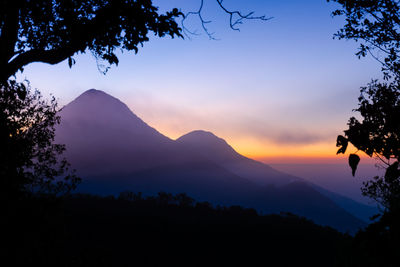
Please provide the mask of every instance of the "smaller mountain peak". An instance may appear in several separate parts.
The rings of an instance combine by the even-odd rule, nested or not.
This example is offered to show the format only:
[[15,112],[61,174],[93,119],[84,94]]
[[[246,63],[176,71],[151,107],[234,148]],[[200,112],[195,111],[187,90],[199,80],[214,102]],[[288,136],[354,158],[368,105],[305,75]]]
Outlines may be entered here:
[[236,159],[241,156],[223,139],[217,136],[211,132],[202,130],[196,130],[186,134],[175,140],[180,144],[184,145],[192,150],[196,151],[207,158],[211,159],[218,162],[224,162],[228,160]]
[[212,132],[201,130],[194,130],[178,138],[177,141],[199,140],[223,140],[214,134]]
[[190,132],[185,135],[186,136],[202,136],[217,137],[217,136],[212,133],[213,132],[202,130],[194,130]]
[[217,136],[211,132],[202,130],[194,130],[178,138],[176,141],[185,143],[190,144],[195,144],[199,145],[201,144],[205,145],[206,144],[210,145],[212,144],[216,145],[217,144],[225,146],[229,146],[224,139],[221,138]]

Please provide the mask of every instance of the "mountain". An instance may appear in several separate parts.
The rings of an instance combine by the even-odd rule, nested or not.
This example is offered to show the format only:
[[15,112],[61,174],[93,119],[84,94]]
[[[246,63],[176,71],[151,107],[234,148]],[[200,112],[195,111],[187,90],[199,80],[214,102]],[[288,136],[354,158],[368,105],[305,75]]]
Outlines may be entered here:
[[370,217],[377,213],[377,209],[360,203],[336,193],[332,192],[298,177],[278,171],[267,165],[257,161],[250,159],[239,154],[224,140],[214,135],[213,133],[200,130],[196,130],[180,137],[176,141],[183,146],[188,148],[195,153],[199,153],[211,161],[223,167],[227,170],[234,174],[245,178],[259,185],[264,186],[271,184],[278,186],[286,185],[293,182],[303,182],[325,196],[329,198],[341,207],[363,221],[368,222]]
[[208,201],[214,204],[229,205],[240,205],[254,208],[263,213],[291,212],[311,219],[320,224],[332,226],[340,230],[353,232],[366,224],[353,216],[334,201],[336,194],[328,191],[318,190],[311,184],[300,178],[280,172],[267,165],[245,157],[236,152],[226,141],[207,131],[193,131],[175,140],[166,137],[137,117],[127,106],[117,99],[99,90],[91,89],[81,95],[60,111],[61,123],[56,130],[56,141],[67,145],[66,157],[84,180],[79,191],[105,195],[114,194],[127,190],[152,194],[162,191],[177,193],[184,192],[200,201]]
[[194,131],[182,136],[175,141],[179,144],[191,150],[193,153],[197,153],[201,155],[205,158],[223,167],[229,171],[239,176],[241,176],[260,185],[264,186],[270,184],[280,186],[295,181],[301,180],[301,178],[282,173],[263,163],[250,159],[239,154],[224,140],[214,135],[213,133],[200,130]]
[[168,150],[173,146],[173,141],[149,126],[129,110],[127,106],[117,99],[99,90],[92,89],[85,92],[61,110],[60,115],[62,119],[60,125],[57,129],[56,140],[61,143],[67,144],[66,156],[82,176],[89,175],[124,173],[152,167],[168,159]]

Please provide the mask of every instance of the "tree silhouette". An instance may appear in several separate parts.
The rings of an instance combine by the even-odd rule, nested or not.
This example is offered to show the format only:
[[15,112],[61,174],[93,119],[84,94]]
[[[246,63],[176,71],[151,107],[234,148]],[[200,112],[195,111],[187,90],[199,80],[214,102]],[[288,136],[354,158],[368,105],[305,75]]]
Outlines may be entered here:
[[2,66],[0,81],[4,82],[11,76],[28,64],[34,62],[40,62],[56,64],[68,58],[69,67],[75,63],[73,56],[77,53],[84,53],[89,50],[96,58],[104,60],[111,64],[118,64],[118,59],[115,53],[117,48],[138,51],[138,47],[148,40],[149,31],[160,37],[167,35],[173,36],[181,36],[180,29],[174,19],[182,15],[177,9],[161,14],[157,13],[158,9],[153,5],[151,0],[71,0],[65,1],[55,0],[35,1],[13,0],[5,0],[0,3],[0,25],[1,29],[0,44],[0,66]]
[[[339,136],[337,145],[341,147],[337,153],[345,153],[348,141],[352,144],[359,150],[365,152],[368,156],[378,158],[382,167],[386,168],[385,175],[381,177],[377,176],[371,181],[365,182],[362,191],[364,195],[372,198],[382,205],[387,210],[397,210],[400,200],[400,172],[398,168],[400,157],[400,89],[398,84],[390,84],[373,81],[368,86],[361,89],[361,95],[359,98],[359,107],[355,110],[363,117],[361,122],[356,117],[351,117],[348,123],[349,128],[344,131],[345,136]],[[352,153],[349,158],[349,162],[353,170],[353,176],[360,158],[356,155]]]
[[[340,38],[360,40],[361,42],[357,55],[360,57],[369,54],[383,64],[384,78],[390,81],[384,82],[373,81],[366,86],[361,88],[361,94],[359,98],[359,107],[355,110],[362,118],[362,122],[352,116],[348,123],[349,128],[344,131],[345,136],[340,135],[337,139],[338,153],[345,153],[349,142],[359,150],[365,152],[368,156],[377,158],[386,170],[384,177],[376,177],[371,181],[364,183],[363,194],[377,200],[386,210],[391,210],[398,206],[400,198],[400,172],[398,168],[400,157],[400,101],[400,7],[399,1],[389,0],[368,1],[354,0],[334,0],[344,7],[333,12],[335,16],[342,15],[346,16],[346,24],[335,36]],[[354,175],[360,160],[359,155],[351,154],[348,159]],[[374,55],[374,50],[378,50],[384,54],[383,60]]]
[[[363,183],[362,194],[369,197],[378,202],[382,208],[382,214],[376,216],[379,220],[357,234],[352,252],[359,261],[354,266],[398,266],[397,252],[400,244],[400,172],[399,168],[400,152],[400,33],[400,2],[393,0],[377,0],[373,1],[353,0],[333,0],[343,6],[332,14],[336,16],[345,15],[347,24],[334,35],[340,39],[353,39],[361,42],[357,53],[358,57],[363,57],[369,54],[382,64],[382,69],[385,82],[372,81],[366,87],[362,87],[358,108],[354,110],[359,113],[361,120],[351,116],[348,123],[348,129],[344,131],[344,136],[339,135],[337,139],[338,153],[345,153],[349,143],[370,157],[375,157],[385,169],[385,175],[376,177]],[[354,175],[360,160],[360,156],[350,153],[349,162]]]
[[57,105],[54,97],[49,104],[43,99],[38,91],[31,92],[30,87],[14,81],[10,81],[0,86],[0,170],[1,196],[7,199],[12,199],[19,198],[31,193],[42,194],[53,194],[57,195],[66,193],[75,188],[79,180],[73,173],[69,171],[69,166],[65,159],[61,159],[61,155],[65,148],[62,144],[53,144],[55,133],[55,126],[59,121],[57,114]]
[[191,207],[193,206],[195,202],[193,198],[189,197],[186,193],[178,193],[174,198],[178,205],[182,207]]
[[[154,6],[151,0],[49,0],[39,1],[17,0],[2,0],[0,4],[0,83],[6,82],[8,78],[32,62],[41,62],[51,64],[57,64],[67,59],[70,67],[75,63],[73,56],[79,53],[91,52],[98,60],[117,65],[119,61],[116,53],[118,49],[138,52],[139,47],[149,40],[149,34],[153,33],[160,38],[165,36],[178,37],[183,37],[182,31],[176,20],[180,17],[185,18],[196,13],[200,19],[206,33],[212,37],[204,25],[210,21],[204,21],[201,13],[203,6],[203,0],[201,0],[201,8],[196,12],[190,12],[185,15],[176,8],[163,14],[158,11],[158,7]],[[253,13],[243,14],[238,11],[231,11],[224,6],[221,0],[216,0],[219,7],[229,15],[231,28],[237,30],[236,26],[246,19],[269,20],[263,16],[255,17]],[[182,20],[182,25],[187,32],[192,32],[185,27]],[[105,73],[109,67],[101,69]]]
[[345,16],[346,20],[346,24],[334,36],[340,39],[353,39],[360,42],[359,51],[355,54],[359,57],[363,57],[370,55],[380,62],[386,79],[392,76],[400,76],[400,59],[399,55],[400,49],[400,5],[399,1],[393,0],[326,0],[338,3],[343,7],[333,12],[333,16]]

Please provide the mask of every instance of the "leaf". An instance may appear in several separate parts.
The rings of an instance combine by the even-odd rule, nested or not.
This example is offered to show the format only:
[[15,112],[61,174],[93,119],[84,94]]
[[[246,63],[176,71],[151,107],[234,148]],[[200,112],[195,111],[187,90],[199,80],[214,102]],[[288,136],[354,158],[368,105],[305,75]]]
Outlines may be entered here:
[[400,162],[396,161],[386,169],[385,176],[385,181],[389,182],[390,183],[392,182],[399,177],[400,173],[399,169],[398,171],[399,163]]
[[355,176],[355,173],[358,165],[360,161],[360,157],[358,155],[354,154],[350,154],[349,157],[349,164],[352,170],[352,175]]
[[348,144],[348,138],[347,140],[344,136],[340,135],[337,137],[337,141],[336,146],[341,148],[337,151],[337,154],[343,153],[343,155],[346,151]]
[[72,66],[73,65],[76,63],[75,61],[72,57],[68,57],[68,64],[70,69]]
[[20,87],[17,91],[17,93],[18,97],[22,100],[25,100],[26,98],[27,92],[25,88],[21,89]]

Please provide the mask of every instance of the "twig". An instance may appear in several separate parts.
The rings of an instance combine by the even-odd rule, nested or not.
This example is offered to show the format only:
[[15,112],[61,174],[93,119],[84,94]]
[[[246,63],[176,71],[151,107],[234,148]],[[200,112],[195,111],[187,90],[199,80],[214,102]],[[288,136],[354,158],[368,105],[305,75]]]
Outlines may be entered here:
[[[230,28],[237,31],[241,31],[238,27],[239,24],[243,24],[243,20],[257,20],[266,21],[271,19],[274,17],[266,17],[265,15],[261,16],[253,16],[254,12],[251,12],[245,15],[243,15],[240,11],[234,10],[236,11],[231,11],[226,8],[223,4],[223,0],[216,0],[217,4],[223,11],[229,15]],[[185,24],[186,19],[193,15],[198,16],[203,30],[211,40],[218,40],[214,36],[214,32],[210,32],[207,26],[212,21],[204,19],[202,13],[204,5],[204,0],[200,0],[200,5],[198,10],[189,12],[185,14],[181,22],[182,28],[184,35],[190,39],[190,35],[201,35],[196,31],[192,31],[187,28]]]

